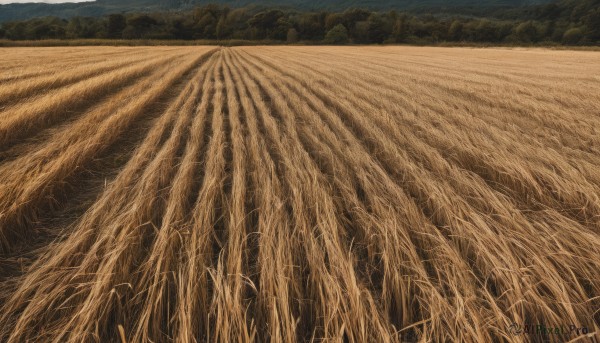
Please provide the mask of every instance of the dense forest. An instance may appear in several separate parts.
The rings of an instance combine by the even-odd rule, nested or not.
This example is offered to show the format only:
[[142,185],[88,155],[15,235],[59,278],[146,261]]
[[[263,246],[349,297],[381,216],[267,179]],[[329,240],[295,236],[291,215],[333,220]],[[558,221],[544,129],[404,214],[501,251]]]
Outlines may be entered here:
[[13,20],[24,20],[42,16],[55,16],[61,18],[70,18],[76,16],[98,17],[109,14],[118,13],[139,13],[172,11],[183,11],[213,3],[236,8],[244,7],[288,9],[295,9],[303,11],[342,11],[349,8],[362,8],[379,11],[394,10],[417,12],[458,11],[485,13],[491,9],[507,8],[548,3],[555,0],[321,0],[317,1],[305,0],[126,0],[96,0],[83,2],[54,4],[42,3],[17,3],[0,5],[0,23]]
[[67,19],[48,17],[2,23],[0,30],[0,39],[20,40],[105,38],[110,39],[142,39],[219,40],[267,40],[294,43],[359,44],[402,43],[419,44],[431,44],[447,42],[497,43],[506,44],[543,44],[600,45],[600,0],[564,0],[547,4],[513,8],[499,8],[489,13],[484,17],[442,13],[436,14],[399,11],[376,11],[356,8],[343,11],[308,11],[273,9],[234,8],[224,5],[210,4],[179,12],[136,13],[112,14],[99,17],[87,17],[77,16]]

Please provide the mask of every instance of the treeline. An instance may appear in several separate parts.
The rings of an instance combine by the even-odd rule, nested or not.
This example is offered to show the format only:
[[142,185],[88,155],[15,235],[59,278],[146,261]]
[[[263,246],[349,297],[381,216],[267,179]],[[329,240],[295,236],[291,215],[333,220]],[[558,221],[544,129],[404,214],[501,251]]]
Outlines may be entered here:
[[100,38],[104,39],[211,40],[272,40],[293,43],[366,44],[399,43],[423,44],[453,42],[520,44],[553,43],[576,45],[595,45],[600,43],[600,7],[597,0],[583,0],[562,2],[492,13],[485,18],[452,17],[428,14],[420,15],[397,11],[377,12],[361,9],[351,9],[341,12],[302,12],[273,9],[260,11],[247,8],[233,8],[210,4],[187,12],[177,13],[170,12],[149,14],[114,14],[98,18],[86,17],[74,17],[69,20],[51,17],[4,23],[0,29],[0,38],[16,40],[65,39],[83,39]]

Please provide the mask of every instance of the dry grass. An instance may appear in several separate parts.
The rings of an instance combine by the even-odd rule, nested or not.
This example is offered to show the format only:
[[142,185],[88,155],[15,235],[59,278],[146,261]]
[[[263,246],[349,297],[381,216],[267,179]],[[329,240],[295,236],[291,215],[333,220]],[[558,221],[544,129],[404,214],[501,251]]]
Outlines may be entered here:
[[[573,51],[394,47],[149,47],[139,48],[110,47],[104,48],[4,48],[0,77],[0,342],[287,342],[310,341],[345,342],[599,342],[600,336],[600,63],[597,52]],[[515,334],[509,330],[512,323],[565,327],[565,334]],[[587,336],[570,332],[570,325],[586,329]]]

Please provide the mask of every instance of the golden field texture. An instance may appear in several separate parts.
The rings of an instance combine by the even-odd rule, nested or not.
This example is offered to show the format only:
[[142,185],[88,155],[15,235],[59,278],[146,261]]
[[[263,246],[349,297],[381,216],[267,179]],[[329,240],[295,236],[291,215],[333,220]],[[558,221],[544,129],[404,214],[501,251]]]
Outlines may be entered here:
[[[108,47],[100,48],[6,48],[0,54],[0,342],[476,342],[598,342],[600,329],[600,53],[576,51],[394,47]],[[515,331],[515,325],[563,326],[567,332],[542,335]]]

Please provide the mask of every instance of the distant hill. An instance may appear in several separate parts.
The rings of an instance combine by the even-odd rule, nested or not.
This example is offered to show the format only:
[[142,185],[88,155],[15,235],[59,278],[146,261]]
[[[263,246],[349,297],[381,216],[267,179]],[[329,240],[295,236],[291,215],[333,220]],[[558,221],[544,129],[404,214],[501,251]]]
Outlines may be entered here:
[[212,3],[216,3],[233,7],[242,7],[252,5],[263,7],[273,7],[294,8],[302,10],[342,10],[347,8],[358,7],[376,10],[392,9],[413,11],[434,10],[439,11],[470,7],[470,10],[496,7],[514,7],[547,3],[553,0],[415,0],[299,0],[155,0],[99,0],[94,2],[55,4],[33,3],[0,5],[0,22],[28,19],[43,16],[55,16],[65,18],[76,16],[89,16],[96,17],[111,13],[170,11],[186,10],[196,6]]

